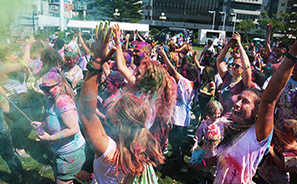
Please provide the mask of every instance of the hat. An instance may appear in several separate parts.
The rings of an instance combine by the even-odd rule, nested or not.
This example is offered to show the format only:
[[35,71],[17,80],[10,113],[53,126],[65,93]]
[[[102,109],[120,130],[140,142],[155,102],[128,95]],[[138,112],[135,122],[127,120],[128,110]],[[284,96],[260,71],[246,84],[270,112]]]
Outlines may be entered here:
[[41,86],[50,86],[60,83],[62,80],[61,76],[57,69],[52,69],[51,71],[47,73],[42,77],[42,81]]
[[67,57],[76,57],[77,55],[78,54],[74,51],[71,51],[67,52],[68,53],[64,56]]

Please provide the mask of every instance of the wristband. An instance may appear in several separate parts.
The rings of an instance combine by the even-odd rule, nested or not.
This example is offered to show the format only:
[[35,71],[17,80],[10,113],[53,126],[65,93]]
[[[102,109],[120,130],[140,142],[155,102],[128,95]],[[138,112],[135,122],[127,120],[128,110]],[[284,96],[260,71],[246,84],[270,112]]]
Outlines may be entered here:
[[117,47],[121,45],[121,43],[117,44],[114,46]]
[[241,46],[237,49],[242,50],[240,49],[244,50],[243,46]]
[[25,47],[30,49],[31,47],[28,45],[25,46]]
[[285,56],[290,59],[296,63],[297,63],[297,57],[295,56],[294,56],[288,52],[287,53],[286,51]]
[[102,67],[99,69],[95,68],[89,61],[86,66],[86,67],[88,70],[89,71],[94,74],[98,74],[102,73]]

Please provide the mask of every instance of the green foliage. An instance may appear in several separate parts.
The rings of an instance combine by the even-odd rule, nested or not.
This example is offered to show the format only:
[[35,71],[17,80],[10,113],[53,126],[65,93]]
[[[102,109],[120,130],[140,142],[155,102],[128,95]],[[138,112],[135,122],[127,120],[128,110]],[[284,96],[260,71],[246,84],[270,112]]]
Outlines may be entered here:
[[150,34],[152,38],[153,37],[159,33],[161,31],[155,28],[154,28],[150,30]]
[[58,37],[61,38],[65,38],[65,32],[64,31],[60,31],[59,33],[58,31]]
[[248,19],[246,20],[242,20],[236,27],[236,29],[241,31],[245,33],[244,36],[245,34],[245,38],[248,43],[248,37],[247,33],[251,31],[251,29],[255,29],[256,27],[256,26],[253,21],[254,20]]
[[[137,0],[96,0],[100,6],[98,8],[100,12],[101,13],[105,16],[110,17],[112,20],[129,22],[133,23],[138,22],[138,21],[143,19],[142,9],[144,9],[144,7],[145,3],[141,1]],[[115,18],[113,14],[115,11],[115,9],[118,9],[118,13],[120,13],[120,16],[116,17]]]

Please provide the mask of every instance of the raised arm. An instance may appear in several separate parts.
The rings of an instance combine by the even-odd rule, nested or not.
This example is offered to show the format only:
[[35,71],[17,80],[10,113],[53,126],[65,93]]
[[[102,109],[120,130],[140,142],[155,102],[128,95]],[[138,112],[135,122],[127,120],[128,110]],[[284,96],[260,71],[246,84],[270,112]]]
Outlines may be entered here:
[[[286,85],[290,77],[294,67],[294,66],[297,62],[295,58],[295,62],[291,59],[285,57],[284,61],[272,77],[267,87],[262,96],[260,105],[258,113],[258,118],[256,122],[256,132],[258,141],[262,141],[263,139],[267,138],[273,129],[273,123],[274,111],[275,105],[282,91]],[[290,53],[291,55],[296,57],[297,55],[297,40],[293,45]]]
[[217,62],[217,67],[220,77],[223,78],[223,77],[228,70],[227,67],[226,62],[225,64],[224,60],[228,51],[230,47],[234,46],[235,42],[236,44],[236,39],[235,41],[233,38],[229,40],[227,44],[222,50],[218,57],[217,56],[216,64]]
[[251,77],[251,66],[247,55],[241,43],[241,38],[239,34],[237,32],[233,34],[232,38],[236,40],[239,48],[240,59],[241,59],[243,71],[242,76],[242,81],[245,88],[249,88],[250,87],[252,78]]
[[158,52],[163,58],[166,65],[171,76],[173,76],[176,82],[177,84],[180,78],[180,74],[174,69],[174,67],[168,58],[163,48],[164,47],[160,47],[159,51]]
[[129,83],[130,84],[134,84],[135,80],[135,77],[131,71],[127,68],[125,60],[123,55],[120,38],[121,32],[120,34],[120,29],[119,24],[115,24],[113,28],[112,28],[114,33],[115,33],[114,39],[116,46],[116,62],[118,70],[120,71],[123,76]]
[[79,33],[79,40],[83,47],[85,51],[87,57],[88,56],[90,55],[90,52],[88,48],[85,44],[83,38],[81,37],[82,33]]
[[[86,136],[96,155],[99,157],[105,152],[109,144],[109,140],[100,120],[96,114],[97,98],[98,86],[100,79],[101,73],[92,73],[88,71],[83,85],[78,105],[80,118]],[[101,65],[109,60],[114,51],[115,50],[108,51],[108,45],[110,38],[111,30],[108,26],[108,22],[106,21],[103,29],[103,22],[100,22],[100,25],[96,32],[96,41],[94,45],[94,57],[95,61],[91,61],[91,63],[96,69],[101,69]]]
[[267,54],[268,55],[271,51],[270,43],[270,39],[272,31],[273,26],[272,23],[269,23],[268,25],[267,23],[268,29],[265,42],[265,46]]

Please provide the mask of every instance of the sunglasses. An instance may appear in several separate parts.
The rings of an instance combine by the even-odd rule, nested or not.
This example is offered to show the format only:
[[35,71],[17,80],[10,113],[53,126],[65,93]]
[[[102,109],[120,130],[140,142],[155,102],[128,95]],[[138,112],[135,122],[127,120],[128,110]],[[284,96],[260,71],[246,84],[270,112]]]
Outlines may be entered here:
[[232,65],[230,66],[237,68],[238,69],[242,67],[242,66],[238,64],[232,63]]
[[57,83],[57,84],[50,86],[45,86],[39,85],[39,87],[44,93],[48,92],[54,87],[60,84],[61,83]]

